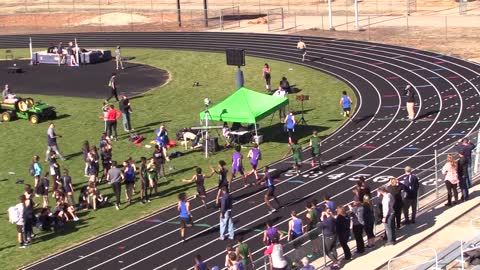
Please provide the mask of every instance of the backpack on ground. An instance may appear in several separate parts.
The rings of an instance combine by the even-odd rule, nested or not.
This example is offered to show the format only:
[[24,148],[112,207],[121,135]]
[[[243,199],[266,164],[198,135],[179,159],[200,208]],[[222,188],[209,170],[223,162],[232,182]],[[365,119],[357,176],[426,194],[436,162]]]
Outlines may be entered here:
[[17,223],[19,220],[20,219],[18,213],[18,208],[15,206],[11,206],[13,207],[9,207],[8,210],[9,222],[13,224]]
[[34,164],[32,163],[29,168],[29,175],[31,176],[35,176],[35,172],[36,174]]

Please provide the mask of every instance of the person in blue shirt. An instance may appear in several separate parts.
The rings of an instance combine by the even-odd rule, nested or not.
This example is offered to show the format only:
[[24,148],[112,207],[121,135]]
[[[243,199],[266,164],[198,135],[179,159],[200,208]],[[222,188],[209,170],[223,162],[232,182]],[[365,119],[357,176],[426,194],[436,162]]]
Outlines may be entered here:
[[194,261],[195,261],[194,270],[209,270],[209,269],[205,262],[203,262],[200,255],[198,253],[196,256],[195,254]]
[[285,126],[288,133],[288,137],[289,139],[288,141],[290,145],[292,142],[293,133],[295,128],[296,122],[295,117],[292,110],[291,110],[285,118],[284,123],[285,121]]
[[303,235],[304,231],[303,221],[299,218],[298,219],[296,211],[292,211],[291,214],[291,219],[288,224],[288,241],[291,241]]
[[42,173],[42,169],[40,165],[40,158],[38,155],[34,155],[32,161],[34,172],[34,190],[36,194],[38,192],[37,188],[38,188],[40,178]]
[[353,103],[351,98],[348,96],[346,91],[342,91],[342,96],[340,100],[340,106],[342,107],[343,111],[343,116],[346,117],[350,117],[351,107],[352,103]]
[[190,210],[190,204],[191,203],[186,200],[186,194],[182,192],[178,196],[179,202],[178,200],[177,209],[179,212],[179,216],[181,228],[180,231],[180,235],[183,241],[185,241],[185,229],[192,226],[192,220]]

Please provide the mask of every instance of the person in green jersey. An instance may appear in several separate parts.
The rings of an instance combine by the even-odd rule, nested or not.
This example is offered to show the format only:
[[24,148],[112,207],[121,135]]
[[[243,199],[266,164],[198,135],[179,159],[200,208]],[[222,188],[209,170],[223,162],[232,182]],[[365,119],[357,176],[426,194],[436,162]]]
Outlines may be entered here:
[[298,175],[300,172],[300,167],[302,162],[301,160],[301,156],[302,148],[301,146],[296,139],[292,139],[292,143],[288,145],[290,146],[290,148],[288,152],[284,157],[284,158],[290,154],[292,153],[293,163],[294,161],[294,167]]
[[311,147],[311,158],[312,156],[311,166],[314,167],[317,165],[320,167],[322,166],[321,161],[321,149],[320,151],[321,145],[321,140],[318,136],[318,132],[317,131],[313,131],[313,134],[310,140],[309,146]]
[[238,245],[235,252],[237,256],[237,259],[241,259],[245,270],[255,269],[253,262],[253,259],[251,251],[247,244],[243,242],[243,237],[239,234],[236,238]]

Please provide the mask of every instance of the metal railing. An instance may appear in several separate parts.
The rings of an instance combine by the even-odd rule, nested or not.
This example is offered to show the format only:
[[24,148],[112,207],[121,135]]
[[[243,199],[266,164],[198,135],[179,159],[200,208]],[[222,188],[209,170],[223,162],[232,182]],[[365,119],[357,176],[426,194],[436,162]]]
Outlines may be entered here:
[[428,263],[435,262],[435,269],[439,269],[438,266],[438,255],[435,249],[433,248],[427,248],[414,252],[410,253],[400,256],[393,258],[388,261],[388,270],[392,269],[391,268],[391,263],[394,261],[398,260],[415,255],[420,254],[424,254],[425,251],[433,251],[434,255],[434,258],[423,262],[397,269],[400,270],[409,269],[415,267]]
[[464,252],[467,252],[475,250],[480,249],[480,244],[475,245],[470,247],[464,248],[465,241],[460,240],[460,250],[461,254],[460,255],[460,259],[461,269],[464,270],[465,268]]

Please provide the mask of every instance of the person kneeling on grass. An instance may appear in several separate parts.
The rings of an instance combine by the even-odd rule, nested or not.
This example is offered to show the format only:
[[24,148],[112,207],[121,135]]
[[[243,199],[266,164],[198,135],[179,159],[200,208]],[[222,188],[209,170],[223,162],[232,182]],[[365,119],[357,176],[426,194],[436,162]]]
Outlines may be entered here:
[[100,192],[96,187],[94,183],[90,183],[87,189],[87,192],[85,197],[86,205],[87,210],[91,205],[93,210],[96,211],[98,207],[103,207],[106,203],[108,199],[108,197],[107,196],[103,196]]

